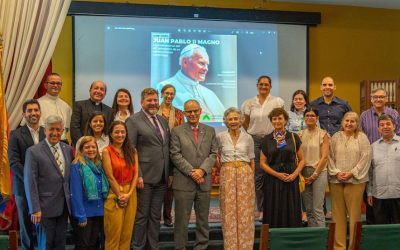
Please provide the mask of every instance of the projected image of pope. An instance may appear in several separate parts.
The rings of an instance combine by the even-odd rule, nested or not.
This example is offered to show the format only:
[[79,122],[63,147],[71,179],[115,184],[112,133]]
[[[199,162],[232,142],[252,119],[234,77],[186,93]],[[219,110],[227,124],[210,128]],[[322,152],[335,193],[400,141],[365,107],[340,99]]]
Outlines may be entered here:
[[194,99],[198,101],[202,109],[201,121],[206,122],[222,121],[222,116],[225,110],[224,106],[214,92],[198,83],[205,80],[208,70],[208,66],[210,62],[208,54],[205,48],[195,44],[185,46],[180,54],[179,63],[181,69],[172,77],[164,81],[160,82],[157,86],[159,93],[163,86],[167,84],[172,84],[176,89],[176,93],[173,102],[173,106],[183,110],[184,108],[184,104],[187,100]]

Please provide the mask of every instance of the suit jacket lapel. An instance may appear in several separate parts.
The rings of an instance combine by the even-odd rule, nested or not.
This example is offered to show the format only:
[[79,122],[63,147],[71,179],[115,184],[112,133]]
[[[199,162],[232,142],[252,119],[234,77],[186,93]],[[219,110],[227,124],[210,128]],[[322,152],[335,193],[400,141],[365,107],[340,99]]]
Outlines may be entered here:
[[60,174],[61,175],[62,175],[61,171],[56,161],[53,153],[50,149],[50,148],[47,143],[46,141],[41,141],[43,149],[49,157],[53,164],[53,165]]
[[44,132],[44,128],[42,127],[40,127],[39,134],[39,142],[43,141],[46,137],[45,133]]
[[85,102],[85,106],[89,114],[89,115],[94,111],[95,111],[93,107],[92,101],[89,99]]
[[[70,156],[67,151],[66,148],[66,146],[60,142],[60,146],[61,146],[65,162],[65,165],[69,165],[67,164],[72,162],[72,160],[69,156]],[[70,168],[68,168],[65,166],[64,167],[64,176],[68,176],[69,174],[69,172]]]
[[22,130],[22,137],[26,143],[28,147],[30,147],[34,145],[34,142],[31,134],[27,124],[26,124],[22,127],[21,132]]
[[194,145],[196,148],[198,144],[197,145],[196,141],[194,137],[194,134],[190,124],[189,123],[185,123],[185,128],[184,126],[185,132],[188,136]]
[[200,146],[204,137],[205,130],[205,126],[204,128],[203,124],[199,123],[198,128],[198,142],[197,144],[199,149],[200,147]]

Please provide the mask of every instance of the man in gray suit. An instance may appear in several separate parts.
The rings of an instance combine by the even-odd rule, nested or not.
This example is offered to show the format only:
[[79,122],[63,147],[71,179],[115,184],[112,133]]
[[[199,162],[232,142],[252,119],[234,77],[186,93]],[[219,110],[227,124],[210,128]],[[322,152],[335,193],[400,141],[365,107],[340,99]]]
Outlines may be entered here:
[[70,211],[70,192],[69,188],[70,166],[73,159],[73,155],[72,148],[64,142],[60,142],[64,129],[62,117],[51,115],[45,120],[45,129],[46,139],[28,149],[26,155],[26,159],[24,167],[24,183],[29,209],[31,216],[31,220],[36,226],[36,230],[38,245],[38,249],[65,249],[68,213]]
[[208,220],[210,200],[212,184],[212,167],[216,160],[218,150],[217,145],[215,131],[212,127],[199,123],[200,116],[202,111],[199,104],[196,100],[189,100],[184,105],[184,113],[188,122],[176,127],[172,130],[170,150],[171,159],[175,166],[173,173],[173,183],[172,187],[174,191],[175,203],[175,222],[174,239],[175,249],[185,249],[188,239],[188,224],[190,217],[193,201],[196,215],[196,241],[194,249],[207,249],[209,241],[209,227]]
[[169,150],[170,132],[166,119],[157,114],[159,103],[158,92],[151,88],[145,88],[141,94],[141,102],[142,110],[126,119],[126,125],[128,129],[128,135],[133,145],[138,150],[139,174],[137,184],[137,212],[134,226],[132,244],[133,249],[137,250],[146,249],[159,249],[158,239],[161,216],[161,210],[167,185],[171,185],[169,159]]

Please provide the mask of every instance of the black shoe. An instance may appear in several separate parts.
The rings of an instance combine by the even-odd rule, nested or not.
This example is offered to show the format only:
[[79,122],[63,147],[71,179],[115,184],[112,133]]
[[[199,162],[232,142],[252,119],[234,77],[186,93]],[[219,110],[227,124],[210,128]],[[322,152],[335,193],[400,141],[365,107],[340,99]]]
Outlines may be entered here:
[[174,227],[174,225],[171,221],[170,223],[164,223],[164,226],[167,227]]

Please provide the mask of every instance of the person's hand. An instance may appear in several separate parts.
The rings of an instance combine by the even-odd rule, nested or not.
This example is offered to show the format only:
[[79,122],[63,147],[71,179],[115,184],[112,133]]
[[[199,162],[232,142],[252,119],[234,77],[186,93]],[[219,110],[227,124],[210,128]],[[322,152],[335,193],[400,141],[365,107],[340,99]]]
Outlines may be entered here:
[[168,183],[168,187],[169,189],[172,185],[173,181],[173,176],[169,176]]
[[118,197],[119,201],[119,206],[121,207],[125,207],[127,206],[129,201],[130,195],[126,194],[122,194],[122,195]]
[[205,173],[203,169],[192,169],[191,173],[191,177],[196,181],[204,176],[204,172]]
[[196,181],[198,185],[199,183],[199,185],[203,183],[204,183],[204,178],[201,178]]
[[85,227],[87,225],[87,221],[84,222],[80,223],[77,224],[81,227]]
[[373,206],[373,197],[372,196],[368,196],[368,204],[371,206]]
[[286,173],[278,173],[278,174],[277,178],[282,181],[284,181],[284,179],[288,176],[290,175]]
[[34,225],[35,225],[39,223],[40,223],[42,214],[40,210],[39,212],[38,212],[31,214],[31,220]]
[[350,172],[341,172],[337,174],[336,177],[340,182],[346,182],[354,175]]
[[308,178],[304,178],[306,186],[307,185],[311,185],[313,182],[314,180],[310,177],[306,177]]
[[282,180],[285,182],[290,182],[294,181],[297,176],[297,175],[293,173],[287,176],[287,177]]
[[138,177],[137,184],[137,188],[139,189],[143,189],[144,188],[144,184],[143,177]]

